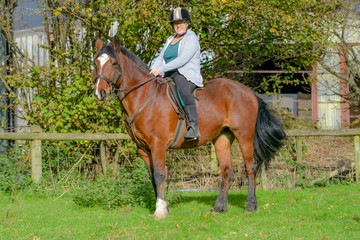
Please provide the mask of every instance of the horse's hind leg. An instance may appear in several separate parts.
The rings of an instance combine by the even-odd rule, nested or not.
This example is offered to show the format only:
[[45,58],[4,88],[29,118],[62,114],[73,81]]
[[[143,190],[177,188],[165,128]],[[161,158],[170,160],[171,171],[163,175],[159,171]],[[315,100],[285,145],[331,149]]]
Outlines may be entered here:
[[254,212],[258,210],[258,206],[255,193],[256,185],[255,181],[256,177],[256,169],[254,155],[253,136],[249,135],[243,135],[237,134],[236,132],[234,133],[240,145],[244,160],[245,160],[246,171],[248,176],[248,191],[247,206],[245,210],[247,212]]
[[211,211],[218,212],[226,212],[227,210],[228,196],[228,192],[233,174],[233,166],[231,161],[231,157],[230,148],[232,143],[234,139],[234,135],[229,131],[225,131],[219,136],[214,139],[213,142],[215,148],[217,160],[218,160],[221,173],[222,180],[220,189],[219,194],[214,207]]

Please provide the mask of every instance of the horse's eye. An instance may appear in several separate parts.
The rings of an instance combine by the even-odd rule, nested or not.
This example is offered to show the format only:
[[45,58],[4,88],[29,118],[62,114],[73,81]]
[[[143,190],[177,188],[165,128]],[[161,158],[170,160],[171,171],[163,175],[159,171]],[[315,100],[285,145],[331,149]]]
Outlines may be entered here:
[[115,62],[111,65],[115,66],[118,65],[118,64],[119,63]]

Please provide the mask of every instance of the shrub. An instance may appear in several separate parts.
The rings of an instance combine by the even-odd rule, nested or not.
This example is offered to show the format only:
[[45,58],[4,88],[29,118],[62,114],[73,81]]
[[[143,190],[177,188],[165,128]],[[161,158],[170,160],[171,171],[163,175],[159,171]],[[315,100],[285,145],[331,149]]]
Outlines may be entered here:
[[[149,208],[153,208],[155,205],[154,191],[150,180],[148,176],[148,172],[141,158],[137,158],[130,168],[121,167],[118,174],[110,173],[110,172],[103,176],[92,182],[86,181],[83,186],[73,191],[73,199],[76,204],[87,207],[102,206],[111,209],[118,207],[131,206],[135,206],[135,205]],[[170,203],[175,203],[181,199],[180,193],[168,193],[168,199]]]
[[30,163],[26,161],[27,159],[26,153],[24,149],[14,144],[13,148],[9,149],[7,152],[0,156],[0,190],[3,191],[8,192],[16,190],[20,190],[24,189],[28,187],[32,184],[30,168],[31,168]]

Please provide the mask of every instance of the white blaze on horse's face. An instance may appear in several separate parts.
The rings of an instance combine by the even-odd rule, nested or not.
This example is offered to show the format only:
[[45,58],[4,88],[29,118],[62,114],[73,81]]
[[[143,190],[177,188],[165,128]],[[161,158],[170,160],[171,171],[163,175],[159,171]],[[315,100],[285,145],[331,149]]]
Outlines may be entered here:
[[[103,74],[102,73],[102,71],[103,67],[110,58],[109,57],[107,54],[103,54],[101,55],[96,59],[99,60],[100,64],[100,68],[98,76],[99,75]],[[98,91],[98,86],[100,81],[99,77],[96,81],[95,93],[96,97],[100,96],[99,89]]]

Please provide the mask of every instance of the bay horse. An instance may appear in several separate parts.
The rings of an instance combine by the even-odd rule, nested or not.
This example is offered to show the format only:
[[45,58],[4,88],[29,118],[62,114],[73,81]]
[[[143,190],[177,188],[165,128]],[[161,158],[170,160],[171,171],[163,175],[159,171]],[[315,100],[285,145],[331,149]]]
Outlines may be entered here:
[[[212,141],[214,145],[222,179],[221,185],[217,199],[212,211],[217,212],[227,212],[228,192],[233,175],[230,148],[235,138],[240,145],[248,177],[248,193],[246,211],[251,212],[257,211],[258,207],[255,191],[256,185],[255,180],[257,172],[264,163],[266,167],[283,143],[282,141],[286,136],[279,119],[272,114],[265,103],[243,84],[229,79],[220,78],[206,82],[203,89],[196,91],[199,126],[201,137],[194,141],[187,141],[181,137],[174,149],[193,148],[206,144]],[[112,43],[105,45],[98,39],[95,44],[98,52],[94,59],[95,67],[94,75],[95,95],[98,100],[103,100],[112,95],[120,100],[125,118],[125,125],[131,137],[137,144],[139,154],[146,163],[154,189],[156,198],[156,209],[152,217],[158,219],[165,218],[170,212],[165,196],[166,172],[165,158],[167,149],[174,136],[177,123],[178,116],[167,97],[165,79],[150,75],[148,66],[135,55],[121,45],[119,38],[115,36]],[[185,134],[185,127],[181,134]]]

